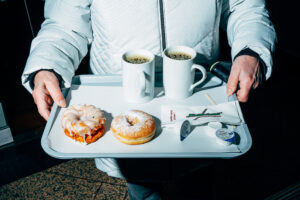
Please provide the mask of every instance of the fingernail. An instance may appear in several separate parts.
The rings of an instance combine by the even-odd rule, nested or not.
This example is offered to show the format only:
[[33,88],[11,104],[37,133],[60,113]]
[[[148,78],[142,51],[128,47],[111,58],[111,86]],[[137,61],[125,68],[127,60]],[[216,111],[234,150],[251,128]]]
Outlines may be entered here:
[[60,100],[58,104],[60,105],[58,106],[65,107],[66,107],[66,101],[64,100]]

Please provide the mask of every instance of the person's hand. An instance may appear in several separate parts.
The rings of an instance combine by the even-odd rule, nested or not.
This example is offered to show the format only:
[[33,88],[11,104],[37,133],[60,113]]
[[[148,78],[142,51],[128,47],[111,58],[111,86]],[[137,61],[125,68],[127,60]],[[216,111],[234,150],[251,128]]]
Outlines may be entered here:
[[[236,58],[233,63],[228,81],[227,86],[227,90],[226,92],[228,96],[229,96],[236,92],[238,100],[241,102],[246,102],[248,99],[251,88],[255,89],[256,88],[258,87],[259,83],[260,70],[259,69],[259,63],[258,59],[252,56],[245,55],[241,55]],[[239,83],[239,88],[237,87],[238,85]]]
[[56,76],[53,72],[45,71],[44,72],[43,70],[38,72],[35,76],[34,81],[34,89],[32,94],[38,109],[38,111],[42,117],[46,120],[48,120],[53,103],[54,102],[58,104],[59,106],[64,107],[66,106],[66,102],[64,97],[61,91],[59,86],[59,82]]

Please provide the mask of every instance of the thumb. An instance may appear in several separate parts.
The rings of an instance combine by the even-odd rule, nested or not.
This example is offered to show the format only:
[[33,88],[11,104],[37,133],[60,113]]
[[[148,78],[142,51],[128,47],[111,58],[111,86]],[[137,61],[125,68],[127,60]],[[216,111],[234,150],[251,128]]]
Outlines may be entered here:
[[58,81],[53,81],[45,83],[46,89],[48,90],[50,95],[55,103],[62,107],[66,107],[66,101],[63,95],[59,86],[59,85]]

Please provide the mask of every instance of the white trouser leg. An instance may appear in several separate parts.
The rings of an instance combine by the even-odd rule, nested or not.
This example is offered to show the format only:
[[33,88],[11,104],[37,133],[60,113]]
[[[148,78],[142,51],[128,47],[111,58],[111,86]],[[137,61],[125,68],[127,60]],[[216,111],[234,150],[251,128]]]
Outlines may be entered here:
[[121,172],[119,167],[116,161],[116,159],[112,158],[95,158],[95,163],[97,168],[102,171],[106,173],[110,176],[118,178],[120,178],[124,179],[124,177]]

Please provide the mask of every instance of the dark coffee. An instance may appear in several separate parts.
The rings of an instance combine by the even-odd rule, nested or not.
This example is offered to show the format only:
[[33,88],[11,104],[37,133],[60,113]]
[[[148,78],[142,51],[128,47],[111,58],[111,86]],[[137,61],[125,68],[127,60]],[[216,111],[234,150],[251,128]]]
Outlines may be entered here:
[[187,60],[192,58],[192,56],[186,53],[182,52],[171,52],[167,53],[167,56],[172,59],[179,60]]
[[140,64],[145,63],[150,61],[150,58],[149,58],[145,56],[136,55],[132,55],[132,56],[125,57],[125,61],[126,61],[133,64]]

